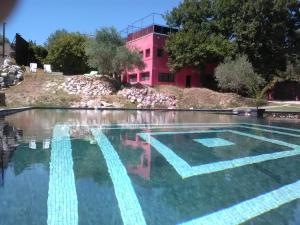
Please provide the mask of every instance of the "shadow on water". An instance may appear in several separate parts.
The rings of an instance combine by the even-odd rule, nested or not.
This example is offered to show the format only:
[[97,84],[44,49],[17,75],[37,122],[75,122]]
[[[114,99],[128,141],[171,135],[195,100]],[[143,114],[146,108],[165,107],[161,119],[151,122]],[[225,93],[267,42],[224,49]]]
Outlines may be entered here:
[[8,123],[4,121],[4,118],[0,118],[0,174],[1,172],[0,179],[0,184],[1,188],[4,185],[5,181],[5,169],[7,168],[18,145],[18,142],[22,136],[22,130],[19,130],[14,127],[9,125]]

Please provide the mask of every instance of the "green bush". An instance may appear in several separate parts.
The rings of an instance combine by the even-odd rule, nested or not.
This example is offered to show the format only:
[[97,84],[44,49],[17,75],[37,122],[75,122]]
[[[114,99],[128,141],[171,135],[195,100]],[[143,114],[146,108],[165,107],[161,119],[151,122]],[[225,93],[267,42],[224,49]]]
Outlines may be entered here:
[[250,96],[255,96],[261,89],[261,88],[265,83],[264,79],[258,74],[254,72],[254,70],[251,64],[245,55],[241,55],[234,59],[226,59],[224,63],[220,64],[216,69],[215,76],[219,86],[222,90],[233,91],[239,93],[245,93]]
[[88,71],[89,69],[87,61],[87,57],[85,53],[85,48],[87,37],[77,32],[68,32],[64,30],[58,30],[49,37],[47,43],[48,54],[45,61],[53,66],[53,70],[60,71],[67,75],[76,74],[82,74]]
[[47,48],[41,45],[38,45],[35,43],[31,41],[29,43],[29,61],[37,63],[39,68],[43,68],[43,64],[45,63],[45,60],[48,54]]

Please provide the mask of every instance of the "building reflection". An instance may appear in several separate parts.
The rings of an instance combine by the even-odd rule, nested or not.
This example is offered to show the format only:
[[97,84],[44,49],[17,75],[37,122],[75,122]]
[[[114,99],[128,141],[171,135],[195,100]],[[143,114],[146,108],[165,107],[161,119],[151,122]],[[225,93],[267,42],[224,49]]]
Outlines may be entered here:
[[138,150],[138,149],[143,151],[140,157],[138,164],[134,165],[126,165],[126,170],[127,168],[128,173],[137,175],[147,180],[151,179],[150,178],[151,166],[151,148],[150,144],[144,141],[136,134],[132,137],[131,138],[129,133],[126,133],[121,136],[122,140],[122,143],[125,148],[122,148],[122,151],[127,151],[127,147],[129,147],[134,150]]

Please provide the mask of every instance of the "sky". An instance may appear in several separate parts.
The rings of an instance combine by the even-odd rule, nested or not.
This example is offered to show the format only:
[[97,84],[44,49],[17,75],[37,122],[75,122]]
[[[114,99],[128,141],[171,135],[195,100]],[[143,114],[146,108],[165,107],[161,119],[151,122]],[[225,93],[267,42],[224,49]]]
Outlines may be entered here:
[[[87,34],[93,34],[98,29],[102,27],[115,26],[119,32],[135,21],[152,13],[164,13],[169,11],[180,3],[180,0],[20,0],[17,6],[6,22],[6,34],[10,41],[13,41],[15,34],[18,33],[25,39],[34,41],[38,44],[44,44],[51,33],[59,29],[65,29],[68,31],[78,31]],[[157,16],[155,22],[161,24],[164,22]],[[152,18],[148,18],[143,24],[152,23]],[[141,23],[136,23],[135,26],[141,26]]]

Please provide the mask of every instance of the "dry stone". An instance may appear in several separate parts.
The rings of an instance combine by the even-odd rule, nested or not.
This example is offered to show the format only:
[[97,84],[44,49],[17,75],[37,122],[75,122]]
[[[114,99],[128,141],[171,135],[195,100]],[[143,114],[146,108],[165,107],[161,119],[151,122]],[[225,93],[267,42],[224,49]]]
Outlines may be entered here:
[[128,99],[131,103],[135,103],[137,104],[137,108],[149,108],[162,107],[172,109],[176,108],[177,104],[177,101],[175,96],[168,95],[156,92],[153,88],[148,87],[139,85],[140,86],[135,87],[135,86],[127,88],[125,88],[118,92],[118,95],[122,96]]
[[7,87],[18,84],[20,82],[24,79],[24,72],[20,67],[16,65],[12,65],[10,61],[6,60],[4,64],[5,65],[0,66],[0,88]]
[[67,78],[65,82],[65,89],[68,93],[73,94],[79,94],[85,96],[105,96],[110,95],[114,92],[116,91],[115,85],[113,81],[110,79],[104,76],[72,76],[74,77]]

